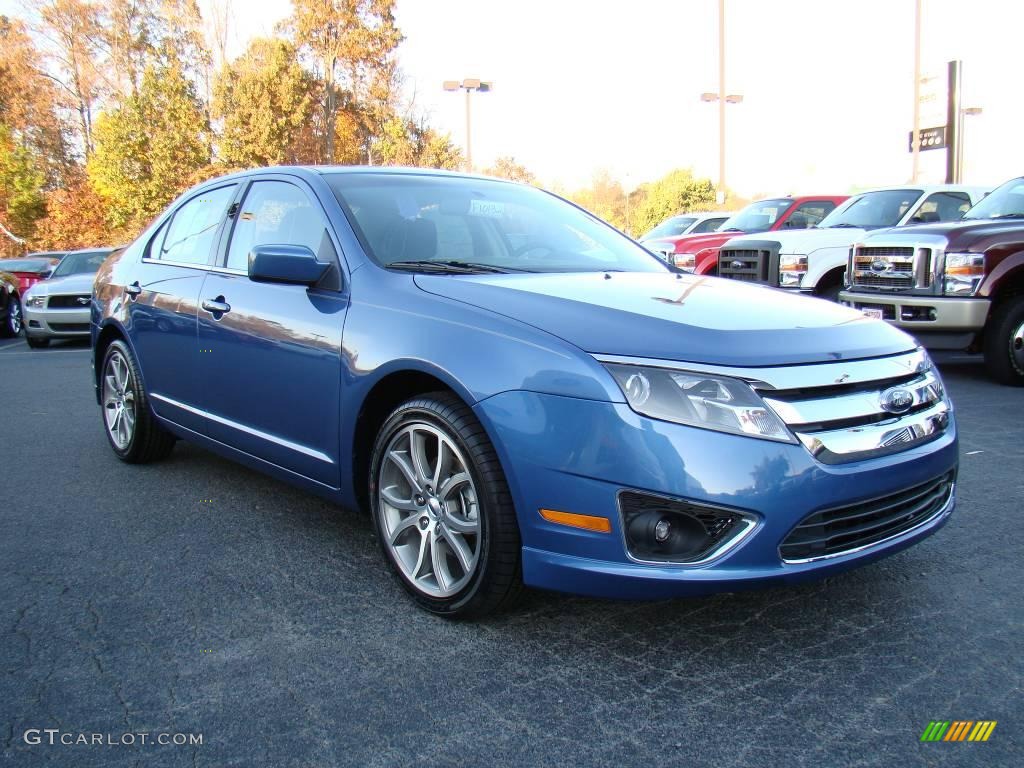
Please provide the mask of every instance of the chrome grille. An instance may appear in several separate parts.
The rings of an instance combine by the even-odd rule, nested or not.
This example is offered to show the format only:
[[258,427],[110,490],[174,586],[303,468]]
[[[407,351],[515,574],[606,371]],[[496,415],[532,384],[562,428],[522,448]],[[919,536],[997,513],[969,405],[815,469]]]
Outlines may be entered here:
[[762,249],[722,249],[719,253],[719,276],[747,282],[767,282],[767,276],[770,252]]
[[917,288],[928,288],[931,284],[931,263],[932,253],[930,249],[910,246],[870,246],[858,245],[853,248],[851,285],[886,290],[907,290]]

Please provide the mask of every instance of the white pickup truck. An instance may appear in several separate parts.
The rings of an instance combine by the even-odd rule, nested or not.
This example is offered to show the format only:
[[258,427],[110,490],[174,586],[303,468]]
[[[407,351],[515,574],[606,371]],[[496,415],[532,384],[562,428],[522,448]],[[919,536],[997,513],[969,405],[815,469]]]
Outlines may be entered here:
[[869,231],[906,225],[955,220],[986,195],[991,188],[957,185],[909,185],[867,191],[851,197],[812,229],[755,234],[732,238],[720,248],[718,268],[720,277],[760,283],[810,294],[836,301],[842,286],[850,247]]

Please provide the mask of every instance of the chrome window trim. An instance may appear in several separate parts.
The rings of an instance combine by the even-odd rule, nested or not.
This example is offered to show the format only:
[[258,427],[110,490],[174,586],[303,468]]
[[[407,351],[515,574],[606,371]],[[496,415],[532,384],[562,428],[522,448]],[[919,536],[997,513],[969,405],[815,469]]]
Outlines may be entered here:
[[[756,515],[745,510],[731,508],[718,505],[631,488],[620,488],[616,493],[616,506],[622,546],[627,557],[630,561],[638,564],[678,568],[685,568],[702,566],[723,557],[749,538],[759,526],[760,520]],[[621,494],[627,492],[636,493],[663,499],[677,503],[691,504],[695,506],[719,510],[740,516],[743,528],[731,537],[711,550],[699,560],[685,562],[665,560],[646,560],[636,557],[630,552],[626,535],[624,518],[620,500]]]
[[333,465],[335,461],[327,454],[314,449],[241,424],[232,420],[224,418],[157,393],[151,393],[150,397],[193,414],[275,444],[293,451]]
[[925,372],[931,368],[930,360],[923,348],[919,347],[911,351],[884,357],[854,360],[847,362],[822,363],[772,367],[739,367],[712,365],[656,358],[640,358],[617,355],[599,354],[592,355],[598,362],[695,372],[733,377],[745,381],[758,391],[803,389],[886,380]]
[[163,265],[195,269],[211,272],[226,274],[247,276],[249,272],[241,270],[235,270],[222,267],[205,264],[189,263],[166,260],[146,256],[141,259],[141,263]]
[[895,534],[882,540],[840,552],[799,559],[788,559],[780,557],[781,562],[787,565],[800,565],[854,555],[875,548],[883,547],[897,539],[914,533],[923,527],[935,522],[951,513],[956,500],[956,483],[954,480],[950,485],[950,494],[944,505],[931,516],[906,530]]

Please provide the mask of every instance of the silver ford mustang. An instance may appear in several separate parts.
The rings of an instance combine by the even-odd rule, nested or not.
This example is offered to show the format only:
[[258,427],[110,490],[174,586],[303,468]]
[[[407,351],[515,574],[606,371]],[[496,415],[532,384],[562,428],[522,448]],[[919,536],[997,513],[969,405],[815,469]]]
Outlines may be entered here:
[[22,296],[23,306],[24,331],[28,345],[33,348],[46,347],[52,339],[88,338],[89,332],[91,295],[96,272],[105,259],[116,249],[104,248],[71,252],[67,254],[48,279],[35,284]]

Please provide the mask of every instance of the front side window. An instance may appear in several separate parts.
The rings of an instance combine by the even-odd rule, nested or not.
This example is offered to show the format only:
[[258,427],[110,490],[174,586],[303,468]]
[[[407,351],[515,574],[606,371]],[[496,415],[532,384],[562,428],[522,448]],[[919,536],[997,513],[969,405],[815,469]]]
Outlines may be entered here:
[[561,272],[614,271],[660,272],[667,270],[648,251],[584,211],[537,188],[490,180],[414,174],[349,173],[324,174],[371,258],[386,267],[416,269],[458,266],[485,271]]
[[719,231],[726,232],[741,232],[754,233],[768,230],[786,213],[793,204],[793,199],[782,198],[762,201],[749,205],[740,212],[731,217],[724,223]]
[[55,269],[51,277],[56,278],[76,274],[88,274],[97,272],[99,268],[110,253],[109,251],[99,251],[95,252],[85,252],[68,254]]
[[883,190],[865,193],[851,199],[828,215],[820,224],[820,228],[857,228],[870,229],[897,226],[907,212],[923,194],[921,189],[904,189],[902,190]]
[[835,204],[829,201],[808,201],[800,205],[786,223],[787,228],[803,229],[815,227],[835,208]]
[[326,228],[319,207],[314,205],[305,193],[293,184],[280,181],[257,181],[249,189],[238,213],[228,252],[227,268],[248,272],[248,260],[251,250],[257,245],[304,245],[317,254]]
[[958,220],[970,207],[970,197],[964,192],[937,192],[929,196],[915,213],[911,220],[916,223],[922,223]]
[[691,230],[691,234],[710,233],[718,230],[724,223],[727,219],[727,217],[718,217],[714,218],[708,218],[698,224]]
[[169,224],[162,228],[163,236],[158,236],[149,257],[178,263],[204,265],[208,263],[215,239],[228,207],[236,191],[236,185],[230,185],[199,194],[188,201],[175,212]]

